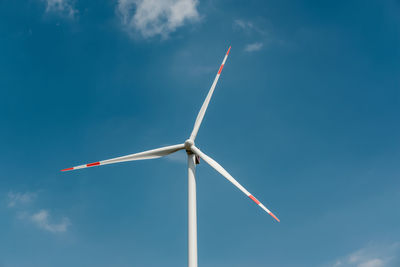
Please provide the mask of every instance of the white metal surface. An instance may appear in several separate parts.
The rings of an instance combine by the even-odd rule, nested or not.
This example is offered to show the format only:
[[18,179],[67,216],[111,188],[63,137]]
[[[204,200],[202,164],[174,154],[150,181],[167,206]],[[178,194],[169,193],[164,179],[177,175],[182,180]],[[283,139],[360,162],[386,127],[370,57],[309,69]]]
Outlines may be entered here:
[[197,244],[197,218],[196,197],[196,187],[195,168],[196,168],[195,161],[195,154],[188,154],[188,267],[198,267]]

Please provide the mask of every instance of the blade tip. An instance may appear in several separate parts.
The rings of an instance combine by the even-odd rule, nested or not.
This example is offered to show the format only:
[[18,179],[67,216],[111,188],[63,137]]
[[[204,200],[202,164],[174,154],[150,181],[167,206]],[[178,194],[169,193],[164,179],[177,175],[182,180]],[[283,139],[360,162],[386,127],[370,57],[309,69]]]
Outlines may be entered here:
[[270,214],[276,221],[280,222],[280,220],[271,212]]
[[231,47],[230,45],[229,47],[226,55],[230,55],[229,54]]
[[72,167],[70,168],[62,169],[61,172],[69,171],[75,169]]

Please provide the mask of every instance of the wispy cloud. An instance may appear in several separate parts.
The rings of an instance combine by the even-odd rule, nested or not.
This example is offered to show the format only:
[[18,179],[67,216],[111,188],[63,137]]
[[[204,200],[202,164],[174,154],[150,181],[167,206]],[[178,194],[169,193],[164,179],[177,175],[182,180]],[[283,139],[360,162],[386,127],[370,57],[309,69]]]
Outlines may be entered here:
[[59,223],[51,223],[50,220],[50,216],[48,211],[46,210],[40,210],[39,212],[35,213],[28,218],[34,223],[34,224],[40,228],[53,233],[62,232],[63,232],[67,231],[67,227],[70,225],[70,221],[67,217],[63,217]]
[[178,28],[182,26],[187,22],[197,21],[199,18],[199,14],[197,10],[198,0],[118,0],[117,11],[126,30],[131,34],[139,33],[142,37],[147,38],[158,36],[166,38]]
[[249,30],[254,29],[254,24],[252,22],[243,20],[241,19],[236,19],[235,21],[234,19],[233,27],[237,29],[245,30]]
[[[257,35],[259,36],[268,35],[268,32],[266,28],[265,22],[261,22],[257,23],[249,20],[239,19],[237,19],[233,21],[233,29],[237,31],[241,31],[250,35]],[[261,27],[260,24],[264,24]]]
[[355,251],[344,257],[337,260],[333,263],[327,266],[334,267],[393,267],[400,266],[400,243],[395,243],[390,245],[369,245],[365,247]]
[[[272,43],[273,39],[269,30],[267,32],[265,23],[257,23],[247,20],[240,19],[236,19],[233,23],[233,29],[237,31],[246,36],[244,40],[248,39],[249,40],[258,40],[252,42],[245,45],[244,52],[253,52],[258,51],[262,49],[265,43]],[[258,24],[264,24],[263,28]]]
[[74,1],[72,0],[44,0],[46,3],[46,13],[57,13],[57,14],[71,18],[74,18],[78,12],[78,11],[74,6]]
[[18,219],[27,221],[32,223],[41,229],[54,233],[66,232],[70,222],[69,218],[63,216],[58,223],[53,223],[51,219],[50,212],[45,209],[39,209],[39,211],[34,211],[35,209],[31,206],[25,205],[31,203],[37,198],[37,193],[27,192],[23,193],[10,191],[7,195],[7,207],[16,211],[16,215]]
[[37,195],[36,193],[28,192],[23,193],[17,192],[12,192],[10,191],[7,195],[7,206],[10,208],[23,204],[27,204],[31,202],[35,199]]
[[259,42],[257,42],[250,44],[246,45],[245,49],[243,49],[247,52],[253,52],[261,50],[263,46],[263,43]]
[[180,151],[169,155],[166,157],[165,158],[170,161],[178,163],[186,163],[187,161],[186,153]]

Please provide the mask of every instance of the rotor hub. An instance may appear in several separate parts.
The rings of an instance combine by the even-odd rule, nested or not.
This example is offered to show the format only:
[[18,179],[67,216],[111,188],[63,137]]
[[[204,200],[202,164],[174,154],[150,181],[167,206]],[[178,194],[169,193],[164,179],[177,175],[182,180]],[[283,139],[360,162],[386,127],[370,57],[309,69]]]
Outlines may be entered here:
[[187,139],[184,144],[185,145],[185,149],[188,151],[191,151],[191,147],[194,145],[194,141],[190,139]]

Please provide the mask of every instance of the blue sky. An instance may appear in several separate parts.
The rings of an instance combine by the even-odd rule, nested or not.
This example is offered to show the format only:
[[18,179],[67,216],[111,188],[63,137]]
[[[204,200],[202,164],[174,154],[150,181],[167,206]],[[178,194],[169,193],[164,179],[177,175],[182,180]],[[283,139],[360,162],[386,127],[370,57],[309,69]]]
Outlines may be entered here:
[[237,267],[250,266],[392,267],[400,265],[400,164],[400,92],[400,2],[395,0],[375,1],[291,1],[99,0],[2,0],[0,4],[0,167],[0,267],[23,266],[185,266],[187,261],[187,181],[185,156],[183,152],[164,159],[126,163],[63,173],[59,169],[128,154],[184,141],[190,134],[195,118],[229,45],[232,49],[196,141],[198,146],[222,165],[241,183],[282,220],[277,223],[204,162],[198,165],[198,212],[199,266]]

